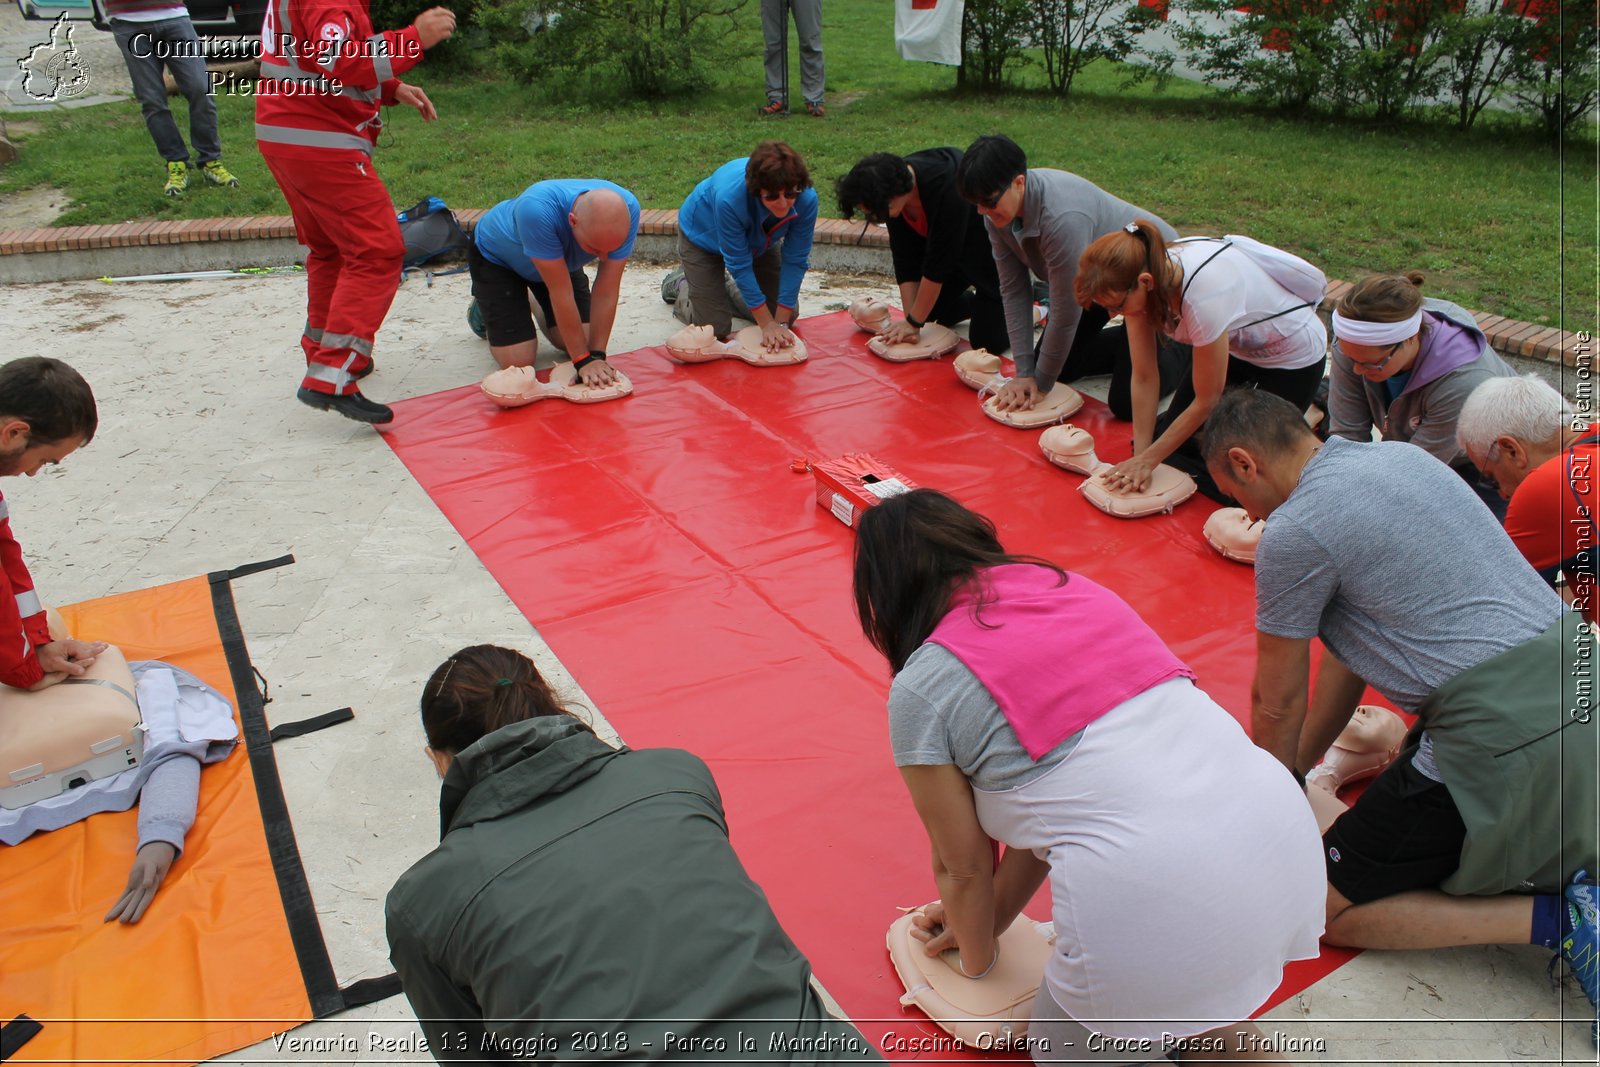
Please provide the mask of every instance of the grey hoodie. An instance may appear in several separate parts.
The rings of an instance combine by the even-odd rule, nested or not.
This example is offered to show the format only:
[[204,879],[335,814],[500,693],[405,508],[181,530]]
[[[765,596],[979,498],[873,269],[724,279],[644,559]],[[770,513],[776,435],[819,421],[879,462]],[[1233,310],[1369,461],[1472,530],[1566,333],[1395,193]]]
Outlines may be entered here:
[[1449,466],[1460,469],[1468,462],[1456,444],[1456,423],[1465,400],[1483,380],[1515,374],[1492,349],[1469,311],[1448,301],[1424,298],[1423,310],[1468,328],[1480,344],[1476,358],[1465,361],[1433,358],[1425,345],[1401,394],[1390,402],[1386,384],[1363,379],[1343,352],[1337,339],[1333,340],[1330,379],[1330,433],[1353,441],[1369,442],[1374,425],[1380,430],[1383,440],[1408,442],[1424,449]]

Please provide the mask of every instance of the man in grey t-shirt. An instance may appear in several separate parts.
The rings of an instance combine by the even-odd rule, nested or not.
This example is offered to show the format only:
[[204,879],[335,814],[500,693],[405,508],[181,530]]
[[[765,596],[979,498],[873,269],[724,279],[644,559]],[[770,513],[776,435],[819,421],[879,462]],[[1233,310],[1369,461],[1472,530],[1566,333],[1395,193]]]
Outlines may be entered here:
[[[1109,318],[1103,307],[1079,308],[1072,287],[1082,253],[1093,241],[1140,218],[1149,219],[1170,242],[1178,233],[1156,214],[1119,199],[1074,173],[1050,169],[1029,169],[1024,151],[1007,137],[985,135],[966,149],[956,175],[957,190],[984,217],[998,273],[1012,357],[1017,364],[1017,377],[998,391],[997,405],[1003,410],[1029,408],[1058,381],[1068,382],[1091,374],[1112,374],[1108,403],[1117,419],[1131,420],[1131,365],[1124,329],[1104,330]],[[1171,392],[1190,372],[1189,346],[1167,341],[1157,346],[1161,395]],[[1036,354],[1034,343],[1032,275],[1048,284],[1050,313]]]
[[[1539,909],[1559,914],[1561,886],[1580,868],[1596,869],[1595,727],[1563,687],[1562,662],[1594,652],[1588,635],[1572,632],[1571,618],[1465,483],[1422,450],[1404,443],[1318,442],[1292,405],[1263,391],[1226,393],[1203,429],[1205,461],[1219,485],[1266,525],[1256,558],[1258,661],[1252,699],[1252,738],[1302,778],[1339,735],[1369,683],[1403,711],[1418,713],[1425,730],[1323,837],[1329,874],[1327,941],[1357,947],[1421,947],[1537,940],[1555,947],[1577,922],[1541,938]],[[1325,644],[1315,692],[1307,702],[1311,637]]]

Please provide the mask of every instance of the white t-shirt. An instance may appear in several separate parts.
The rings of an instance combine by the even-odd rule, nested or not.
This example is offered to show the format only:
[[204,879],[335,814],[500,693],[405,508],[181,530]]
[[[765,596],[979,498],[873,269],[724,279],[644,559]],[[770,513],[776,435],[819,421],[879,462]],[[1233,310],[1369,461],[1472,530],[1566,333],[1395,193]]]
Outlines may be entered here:
[[1183,295],[1180,318],[1172,333],[1173,340],[1196,346],[1207,344],[1228,333],[1230,354],[1253,365],[1290,370],[1312,366],[1324,357],[1327,347],[1327,333],[1314,306],[1298,306],[1305,303],[1280,285],[1243,251],[1220,240],[1199,239],[1169,246],[1169,256],[1183,267]]

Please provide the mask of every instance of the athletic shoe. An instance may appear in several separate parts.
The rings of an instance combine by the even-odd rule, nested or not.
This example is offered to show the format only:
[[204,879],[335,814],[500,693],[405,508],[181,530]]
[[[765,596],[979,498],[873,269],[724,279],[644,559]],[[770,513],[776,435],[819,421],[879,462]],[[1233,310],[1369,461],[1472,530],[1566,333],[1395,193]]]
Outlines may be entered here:
[[393,420],[393,412],[389,407],[370,400],[357,391],[342,396],[317,392],[302,386],[297,391],[297,400],[319,410],[331,410],[353,420],[371,424],[386,424]]
[[200,169],[205,180],[212,184],[232,188],[238,188],[240,184],[239,180],[218,160],[212,160],[201,164]]
[[169,197],[181,196],[188,187],[188,171],[187,164],[181,160],[167,163],[168,176],[163,191]]
[[785,103],[781,100],[770,100],[766,105],[758,109],[758,115],[762,117],[787,117],[789,110]]
[[822,101],[806,101],[805,106],[806,113],[811,117],[822,118],[825,116],[825,109]]
[[479,304],[475,298],[470,304],[467,315],[467,320],[469,327],[475,335],[481,339],[487,339],[487,334],[485,320]]
[[[1574,928],[1560,943],[1560,958],[1565,960],[1594,1008],[1600,1013],[1600,885],[1580,871],[1564,891]],[[1600,1041],[1600,1014],[1591,1025],[1591,1038]]]
[[670,305],[675,304],[679,293],[679,289],[685,278],[685,270],[680,267],[672,270],[666,275],[661,284],[661,296],[664,302]]

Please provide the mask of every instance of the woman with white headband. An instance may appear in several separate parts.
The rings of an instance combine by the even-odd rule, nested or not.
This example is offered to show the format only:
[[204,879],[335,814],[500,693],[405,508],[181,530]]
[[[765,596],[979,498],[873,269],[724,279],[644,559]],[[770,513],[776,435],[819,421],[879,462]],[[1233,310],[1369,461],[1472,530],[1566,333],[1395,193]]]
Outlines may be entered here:
[[[1124,317],[1133,369],[1134,454],[1105,476],[1113,491],[1142,492],[1154,469],[1163,462],[1192,474],[1202,492],[1216,500],[1230,500],[1213,482],[1200,457],[1197,434],[1227,386],[1250,386],[1268,391],[1305,410],[1321,381],[1326,361],[1327,333],[1316,311],[1326,282],[1321,271],[1298,257],[1246,237],[1190,238],[1167,244],[1156,227],[1142,219],[1094,241],[1081,256],[1073,291],[1080,305],[1097,304]],[[1165,412],[1158,418],[1157,334],[1193,346],[1192,378],[1178,387]]]
[[1370,441],[1375,426],[1385,440],[1408,442],[1424,449],[1457,471],[1502,519],[1505,505],[1492,485],[1486,484],[1456,442],[1456,425],[1463,404],[1476,386],[1489,378],[1513,376],[1513,372],[1492,349],[1470,312],[1452,303],[1422,296],[1423,273],[1369,275],[1341,296],[1332,317],[1334,335],[1330,395],[1330,434],[1356,441]]

